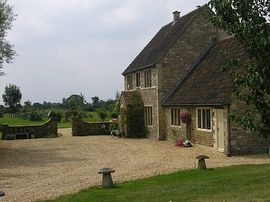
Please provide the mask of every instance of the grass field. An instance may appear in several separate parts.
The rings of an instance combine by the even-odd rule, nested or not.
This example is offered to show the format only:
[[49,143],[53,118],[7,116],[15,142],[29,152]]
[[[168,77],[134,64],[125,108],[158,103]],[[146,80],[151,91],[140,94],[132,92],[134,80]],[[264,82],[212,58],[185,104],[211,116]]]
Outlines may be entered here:
[[43,121],[31,121],[18,118],[0,118],[0,124],[7,124],[12,126],[15,125],[35,125],[40,124],[45,122],[47,120]]
[[270,201],[270,164],[263,165],[246,165],[212,169],[204,171],[193,170],[177,172],[173,174],[158,176],[146,179],[117,184],[115,188],[111,189],[102,189],[98,187],[89,188],[73,195],[64,196],[54,200],[48,200],[52,202],[123,202],[130,201],[159,202],[194,201]]
[[[0,124],[7,124],[11,126],[18,125],[36,125],[44,123],[47,120],[41,121],[31,121],[18,118],[0,118]],[[101,121],[100,117],[99,117],[97,112],[87,112],[87,118],[83,118],[84,121],[91,122],[97,122]],[[62,119],[63,120],[59,123],[58,124],[58,128],[71,128],[72,126],[71,121],[65,121]],[[111,119],[110,118],[109,115],[106,119],[107,120]]]

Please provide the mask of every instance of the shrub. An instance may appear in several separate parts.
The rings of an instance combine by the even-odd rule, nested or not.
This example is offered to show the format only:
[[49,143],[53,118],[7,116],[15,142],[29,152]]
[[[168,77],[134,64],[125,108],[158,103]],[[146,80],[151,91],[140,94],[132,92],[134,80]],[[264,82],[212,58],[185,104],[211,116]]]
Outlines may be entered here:
[[69,122],[71,120],[72,116],[72,111],[65,111],[64,117],[64,121],[67,122]]
[[107,115],[107,113],[102,110],[97,110],[97,112],[101,120],[104,121],[106,119]]
[[41,121],[43,120],[43,116],[40,112],[34,111],[30,112],[26,112],[25,114],[23,114],[22,118],[27,120],[34,121]]
[[50,111],[48,115],[50,118],[57,120],[57,122],[61,122],[62,116],[62,114],[60,112]]
[[119,130],[119,125],[118,121],[115,120],[114,119],[110,125],[110,131],[117,130]]
[[139,91],[136,91],[132,92],[132,93],[130,106],[127,109],[125,113],[126,116],[127,132],[126,136],[130,138],[141,138],[146,137],[146,129],[144,121],[144,104],[141,95]]
[[118,114],[116,113],[112,113],[111,116],[111,118],[116,119],[118,118]]

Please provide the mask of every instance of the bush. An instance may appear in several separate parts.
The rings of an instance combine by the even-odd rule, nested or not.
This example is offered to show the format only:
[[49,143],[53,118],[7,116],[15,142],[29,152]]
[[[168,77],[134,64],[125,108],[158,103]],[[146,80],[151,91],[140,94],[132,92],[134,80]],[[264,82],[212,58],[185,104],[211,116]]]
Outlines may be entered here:
[[69,122],[71,120],[72,116],[72,111],[66,111],[64,116],[64,120],[65,122]]
[[139,91],[136,91],[132,92],[132,93],[130,106],[127,109],[125,113],[126,119],[127,128],[127,132],[126,137],[131,138],[142,138],[146,137],[146,129],[144,121],[144,104],[141,95]]
[[60,112],[50,111],[48,115],[50,118],[57,120],[57,122],[61,122],[62,116],[62,114]]
[[97,112],[101,120],[104,121],[106,119],[107,115],[108,114],[104,111],[99,109],[98,111],[97,109]]
[[116,113],[112,113],[111,116],[111,118],[116,119],[118,118],[118,114]]
[[30,112],[27,112],[24,114],[23,115],[21,118],[32,121],[41,121],[43,120],[43,116],[40,112],[34,111]]

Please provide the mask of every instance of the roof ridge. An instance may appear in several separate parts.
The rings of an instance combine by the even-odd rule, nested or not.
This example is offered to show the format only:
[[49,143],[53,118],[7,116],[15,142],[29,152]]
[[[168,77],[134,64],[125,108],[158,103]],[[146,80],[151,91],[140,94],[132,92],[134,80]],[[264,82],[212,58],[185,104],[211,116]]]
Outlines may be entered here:
[[[195,12],[197,12],[197,11],[202,9],[203,8],[207,6],[207,4],[203,4],[205,5],[199,7],[194,10],[191,11],[180,17],[180,19],[186,17],[187,17]],[[161,27],[161,29],[165,27],[174,23],[173,21]]]
[[186,31],[191,23],[200,15],[201,11],[206,6],[202,6],[188,13],[183,16],[172,26],[173,21],[163,26],[146,45],[122,73],[123,75],[147,68],[152,66],[159,62],[162,57],[167,54],[168,50],[173,47],[175,43],[167,43],[166,40],[168,41],[170,37],[170,41],[177,41]]
[[201,54],[195,62],[187,69],[183,75],[178,81],[176,84],[176,85],[167,95],[162,101],[162,105],[166,105],[166,103],[168,100],[180,86],[187,78],[198,66],[199,64],[206,56],[214,46],[216,43],[212,41],[209,45]]

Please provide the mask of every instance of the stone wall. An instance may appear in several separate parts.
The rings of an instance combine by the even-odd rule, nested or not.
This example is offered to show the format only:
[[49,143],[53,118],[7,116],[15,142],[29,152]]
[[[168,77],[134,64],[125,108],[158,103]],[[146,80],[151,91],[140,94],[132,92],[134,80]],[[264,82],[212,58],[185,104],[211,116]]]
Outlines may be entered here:
[[[157,74],[158,76],[157,68],[153,67],[151,69],[152,86],[150,87],[143,87],[145,86],[144,81],[144,70],[138,71],[134,73],[133,72],[134,76],[137,72],[140,72],[140,75],[141,87],[135,89],[141,90],[140,91],[144,104],[144,106],[152,106],[152,115],[153,125],[151,126],[147,126],[148,136],[149,138],[158,140],[160,139],[159,134],[158,128],[159,124],[158,119],[158,96],[157,91],[158,81]],[[126,84],[126,80],[125,78],[125,82]],[[123,102],[122,100],[121,103]],[[122,106],[125,107],[127,106]]]
[[178,106],[180,107],[172,107],[175,108],[180,108],[182,113],[183,112],[187,112],[191,114],[191,121],[190,126],[187,126],[187,124],[181,123],[181,126],[172,126],[171,123],[171,107],[165,107],[166,122],[166,126],[165,130],[166,134],[166,139],[169,140],[174,140],[175,138],[180,139],[188,139],[192,141],[194,143],[206,146],[213,147],[215,142],[214,135],[215,131],[214,130],[208,131],[198,130],[196,124],[196,107],[185,108]]
[[[230,123],[231,128],[230,130],[231,142],[230,140],[231,146],[231,154],[234,155],[248,154],[265,153],[269,153],[270,141],[270,137],[267,138],[261,137],[257,134],[254,134],[253,132],[245,130],[232,121]],[[234,99],[232,104],[230,108],[232,114],[238,114],[244,112],[245,105],[241,102],[235,99]]]
[[189,112],[191,115],[191,141],[197,144],[203,145],[205,146],[214,147],[215,140],[214,139],[214,132],[213,130],[209,131],[199,130],[197,129],[196,120],[196,107],[191,107],[193,108],[189,108]]
[[24,126],[9,126],[5,124],[3,124],[1,125],[2,133],[2,138],[5,139],[16,139],[16,135],[17,137],[18,138],[27,138],[28,135],[28,138],[42,138],[47,137],[51,135],[57,136],[58,135],[57,128],[57,121],[53,119],[51,119],[45,123],[40,125]]
[[[180,139],[185,140],[183,139],[188,139],[187,134],[187,129],[186,124],[181,123],[181,125],[179,126],[173,126],[171,123],[171,107],[165,107],[165,111],[166,121],[166,126],[165,130],[166,136],[166,140],[171,141],[179,140]],[[181,108],[179,107],[172,107],[175,108]],[[182,107],[181,110],[182,112]]]
[[[178,40],[176,44],[168,52],[161,60],[156,66],[158,67],[158,82],[159,86],[158,91],[159,102],[159,106],[161,106],[161,102],[176,85],[179,80],[186,70],[192,66],[209,45],[212,39],[216,37],[216,29],[208,19],[207,20],[208,15],[201,12],[193,21],[189,26],[185,32]],[[160,120],[160,133],[166,135],[166,119],[164,108],[158,107],[161,109],[159,114]]]
[[110,134],[109,127],[111,122],[105,122],[91,123],[82,121],[81,119],[76,116],[73,116],[72,121],[72,136],[82,136],[101,135],[108,135]]

